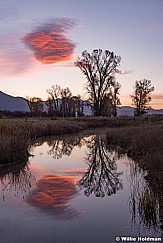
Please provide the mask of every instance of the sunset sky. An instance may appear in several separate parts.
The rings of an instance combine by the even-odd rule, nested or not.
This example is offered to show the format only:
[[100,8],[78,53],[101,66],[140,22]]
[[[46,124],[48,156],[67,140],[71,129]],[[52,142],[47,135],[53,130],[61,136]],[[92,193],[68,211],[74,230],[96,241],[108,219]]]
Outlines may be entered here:
[[122,85],[120,98],[123,105],[131,105],[131,100],[130,95],[132,94],[135,81],[145,78],[151,80],[155,88],[151,105],[155,108],[163,108],[163,25],[163,0],[94,0],[90,1],[86,0],[30,0],[26,1],[18,0],[0,0],[0,90],[14,96],[36,96],[46,100],[47,96],[46,90],[50,88],[52,84],[57,84],[64,88],[68,86],[74,95],[80,94],[86,98],[86,91],[84,90],[85,78],[78,68],[73,65],[76,58],[81,56],[81,52],[85,50],[91,52],[95,49],[107,49],[114,52],[122,58],[120,67],[121,73],[116,75],[117,80]]

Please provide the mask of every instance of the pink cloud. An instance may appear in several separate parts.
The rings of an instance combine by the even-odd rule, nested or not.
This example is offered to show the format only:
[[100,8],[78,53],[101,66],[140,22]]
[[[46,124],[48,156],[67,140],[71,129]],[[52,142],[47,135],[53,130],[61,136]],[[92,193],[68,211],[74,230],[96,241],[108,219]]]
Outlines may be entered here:
[[65,63],[63,67],[66,68],[76,68],[74,69],[78,68],[75,64],[74,66],[74,62],[67,62],[66,65]]
[[20,35],[14,35],[10,34],[6,36],[1,36],[0,41],[1,48],[0,63],[0,71],[1,75],[0,78],[7,78],[16,76],[21,75],[27,73],[35,68],[35,61],[31,53],[30,52],[25,50],[20,41]]
[[134,73],[134,72],[133,68],[132,70],[119,70],[118,74],[119,73],[121,75],[126,75]]
[[151,96],[153,100],[157,100],[162,102],[163,104],[163,94],[152,94]]
[[159,109],[163,108],[163,94],[151,94],[151,96],[152,100],[150,104],[152,107],[152,108]]
[[30,33],[26,34],[22,40],[26,45],[33,53],[34,57],[40,62],[46,64],[56,63],[66,61],[72,60],[72,56],[74,52],[75,45],[72,41],[68,39],[66,35],[69,30],[70,30],[77,25],[76,24],[73,20],[65,18],[60,18],[62,19],[54,19],[50,21],[47,23],[43,24]]
[[32,59],[29,55],[26,55],[22,52],[12,51],[12,53],[7,53],[3,54],[0,58],[0,67],[1,77],[9,77],[15,75],[13,74],[19,75],[23,74],[28,71],[31,65]]
[[[0,59],[0,72],[1,74],[0,79],[21,76],[29,73],[38,71],[44,67],[38,62],[45,63],[56,63],[58,62],[72,60],[72,57],[75,46],[66,36],[67,32],[75,27],[76,23],[70,19],[66,19],[56,19],[48,21],[46,24],[40,24],[40,27],[37,27],[34,32],[25,35],[8,33],[7,35],[0,36],[0,44],[1,48]],[[24,43],[29,47],[29,49],[25,48]]]

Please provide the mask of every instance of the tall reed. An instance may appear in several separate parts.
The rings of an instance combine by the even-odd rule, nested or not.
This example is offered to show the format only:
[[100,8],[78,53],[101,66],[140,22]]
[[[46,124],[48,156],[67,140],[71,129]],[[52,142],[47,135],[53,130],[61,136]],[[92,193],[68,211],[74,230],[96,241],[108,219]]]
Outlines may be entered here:
[[19,128],[15,129],[11,126],[10,126],[6,120],[0,120],[0,165],[8,164],[13,163],[20,163],[27,159],[28,157],[28,138],[25,133],[24,135],[22,130],[19,130]]

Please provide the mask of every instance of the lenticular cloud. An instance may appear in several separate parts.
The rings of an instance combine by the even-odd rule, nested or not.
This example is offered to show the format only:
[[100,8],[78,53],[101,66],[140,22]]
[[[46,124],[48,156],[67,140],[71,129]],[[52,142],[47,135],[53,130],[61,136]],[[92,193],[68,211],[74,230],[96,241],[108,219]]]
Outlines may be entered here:
[[71,60],[73,52],[74,52],[75,45],[72,41],[67,38],[67,32],[72,29],[76,26],[76,24],[73,20],[65,18],[60,18],[62,19],[54,19],[47,22],[37,27],[33,32],[29,33],[24,36],[23,41],[33,53],[35,58],[42,63],[46,64],[59,63],[57,62],[67,61]]

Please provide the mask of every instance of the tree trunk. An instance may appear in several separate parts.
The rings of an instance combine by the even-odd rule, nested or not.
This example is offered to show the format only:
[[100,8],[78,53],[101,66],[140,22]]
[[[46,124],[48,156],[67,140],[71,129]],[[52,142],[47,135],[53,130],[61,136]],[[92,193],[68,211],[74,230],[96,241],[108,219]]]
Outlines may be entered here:
[[100,108],[99,102],[95,102],[97,103],[94,103],[94,116],[101,116],[102,114],[102,112]]

